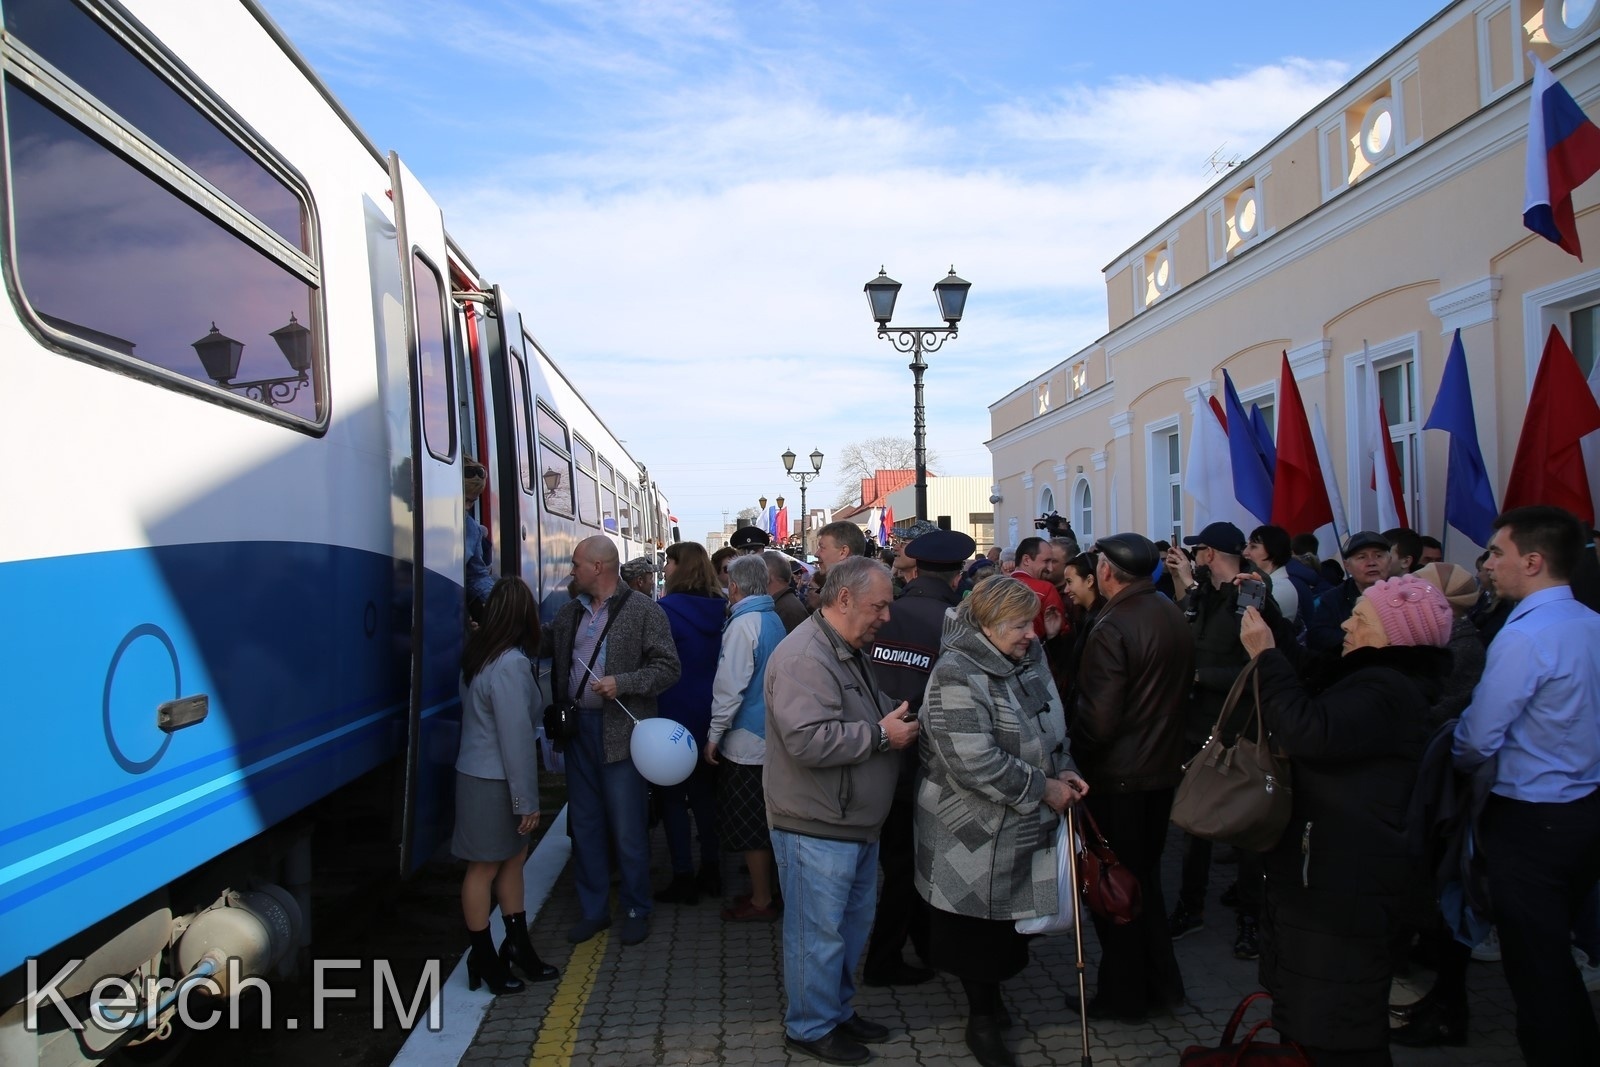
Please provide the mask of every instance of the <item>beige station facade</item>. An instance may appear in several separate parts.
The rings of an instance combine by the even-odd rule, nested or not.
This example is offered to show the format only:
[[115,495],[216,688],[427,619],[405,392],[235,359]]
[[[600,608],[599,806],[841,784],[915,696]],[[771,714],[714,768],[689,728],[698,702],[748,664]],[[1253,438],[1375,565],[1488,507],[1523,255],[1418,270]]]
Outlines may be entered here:
[[1376,526],[1374,495],[1358,491],[1365,374],[1375,372],[1403,473],[1410,525],[1445,539],[1447,558],[1469,563],[1479,549],[1443,522],[1448,435],[1420,429],[1437,392],[1454,329],[1462,330],[1481,445],[1498,501],[1515,453],[1530,388],[1550,325],[1560,326],[1588,378],[1600,325],[1600,177],[1582,186],[1574,198],[1586,264],[1522,226],[1531,51],[1542,59],[1590,116],[1600,114],[1600,5],[1538,0],[1481,0],[1452,4],[1104,268],[1109,332],[991,405],[995,543],[1013,547],[1043,511],[1058,510],[1085,537],[1132,529],[1161,540],[1194,532],[1194,501],[1182,488],[1193,420],[1229,372],[1246,408],[1257,402],[1274,430],[1282,353],[1286,351],[1307,410],[1321,413],[1351,529]]

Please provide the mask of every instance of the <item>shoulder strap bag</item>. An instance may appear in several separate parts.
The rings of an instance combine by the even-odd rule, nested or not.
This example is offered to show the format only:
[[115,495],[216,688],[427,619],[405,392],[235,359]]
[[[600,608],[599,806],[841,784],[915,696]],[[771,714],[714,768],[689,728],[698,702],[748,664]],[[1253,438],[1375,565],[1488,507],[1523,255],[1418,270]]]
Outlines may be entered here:
[[[552,703],[544,710],[543,721],[545,734],[559,750],[564,742],[574,739],[578,735],[580,709],[568,695],[571,679],[567,679],[560,692],[552,692]],[[617,600],[608,613],[607,621],[593,650],[586,669],[586,676],[592,677],[594,667],[610,629],[620,613],[621,608],[633,591],[625,588],[623,596]],[[575,646],[578,622],[575,618],[570,645]]]
[[1079,869],[1084,904],[1092,913],[1113,921],[1117,925],[1126,925],[1134,921],[1142,910],[1142,889],[1137,876],[1120,861],[1102,834],[1087,804],[1077,804],[1073,810],[1084,818],[1082,826],[1084,861]]
[[[1259,658],[1254,658],[1239,672],[1204,748],[1188,763],[1176,792],[1171,813],[1172,822],[1194,836],[1263,852],[1276,845],[1291,816],[1292,798],[1289,760],[1273,751],[1262,715],[1258,666]],[[1254,741],[1249,737],[1251,718],[1249,710],[1236,731],[1230,730],[1229,720],[1249,686],[1253,703]]]

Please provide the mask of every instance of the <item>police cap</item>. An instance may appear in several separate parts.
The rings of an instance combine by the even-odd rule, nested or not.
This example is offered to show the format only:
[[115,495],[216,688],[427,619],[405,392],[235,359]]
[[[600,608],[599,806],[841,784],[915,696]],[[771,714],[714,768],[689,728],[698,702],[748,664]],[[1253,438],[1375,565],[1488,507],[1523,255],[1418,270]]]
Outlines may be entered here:
[[764,530],[755,526],[746,526],[736,529],[730,539],[730,545],[737,550],[745,551],[755,549],[763,549],[771,545],[771,536]]
[[906,544],[903,551],[922,566],[937,569],[958,570],[973,554],[976,547],[975,541],[964,533],[936,529],[931,532],[925,533]]

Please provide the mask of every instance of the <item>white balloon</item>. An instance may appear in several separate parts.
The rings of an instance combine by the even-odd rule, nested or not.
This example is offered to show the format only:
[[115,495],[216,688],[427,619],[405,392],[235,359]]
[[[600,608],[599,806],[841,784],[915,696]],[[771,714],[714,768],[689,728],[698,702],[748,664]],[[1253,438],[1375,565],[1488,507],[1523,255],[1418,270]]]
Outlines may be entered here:
[[659,717],[639,720],[632,731],[630,750],[633,763],[644,778],[656,785],[667,786],[679,784],[688,778],[694,769],[698,755],[696,743],[691,733],[685,726],[671,719]]

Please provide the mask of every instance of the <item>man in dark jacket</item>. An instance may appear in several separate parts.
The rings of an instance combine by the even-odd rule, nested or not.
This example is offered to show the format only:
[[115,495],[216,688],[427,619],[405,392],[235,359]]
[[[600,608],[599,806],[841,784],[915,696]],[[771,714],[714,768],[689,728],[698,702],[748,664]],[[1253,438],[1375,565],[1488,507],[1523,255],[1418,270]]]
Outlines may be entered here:
[[1141,916],[1125,926],[1095,917],[1102,952],[1097,995],[1086,1008],[1090,1017],[1136,1020],[1184,1000],[1183,984],[1172,948],[1158,870],[1184,754],[1183,710],[1194,672],[1194,640],[1180,609],[1156,591],[1150,579],[1159,559],[1152,543],[1140,534],[1122,533],[1098,541],[1097,584],[1107,601],[1087,637],[1070,726],[1074,756],[1091,788],[1087,803],[1100,828],[1144,890]]
[[1361,594],[1375,583],[1391,576],[1394,558],[1389,541],[1382,535],[1373,531],[1359,531],[1350,535],[1343,549],[1344,566],[1350,576],[1338,587],[1321,595],[1309,619],[1306,637],[1306,648],[1313,653],[1337,652],[1342,646],[1344,638],[1343,623],[1350,617]]
[[[1183,542],[1196,548],[1193,562],[1180,550],[1171,550],[1166,560],[1173,574],[1175,598],[1189,620],[1195,640],[1195,673],[1185,717],[1184,736],[1190,758],[1202,749],[1226,702],[1226,697],[1249,658],[1240,640],[1239,576],[1260,577],[1253,565],[1242,557],[1247,545],[1242,531],[1230,522],[1214,522]],[[1189,836],[1183,868],[1182,886],[1168,926],[1174,940],[1202,927],[1213,851],[1210,840]],[[1259,954],[1258,926],[1263,872],[1259,854],[1242,850],[1234,900],[1237,913],[1234,953],[1238,959],[1256,959]],[[1264,618],[1286,643],[1292,642],[1292,630],[1285,623],[1275,599],[1268,594],[1259,605]]]
[[614,845],[621,876],[620,903],[625,913],[620,940],[629,946],[645,939],[652,906],[648,828],[648,787],[629,756],[633,717],[646,718],[656,715],[657,696],[680,678],[681,669],[668,618],[657,604],[621,581],[618,547],[608,538],[600,534],[579,542],[572,555],[574,597],[559,610],[548,631],[552,645],[552,695],[579,706],[579,735],[567,743],[565,754],[576,889],[582,915],[568,931],[568,940],[579,944],[610,926],[610,847]]
[[810,614],[794,590],[794,577],[789,557],[780,551],[768,550],[762,554],[769,571],[769,582],[767,592],[773,599],[774,609],[784,626],[786,633],[794,631]]
[[[939,655],[946,609],[959,605],[957,589],[965,560],[975,551],[975,541],[963,533],[935,529],[906,543],[900,556],[913,560],[916,572],[894,604],[889,621],[880,628],[869,653],[881,690],[894,704],[906,700],[912,713],[919,709],[933,666]],[[864,982],[873,986],[922,983],[934,978],[934,970],[905,963],[901,950],[909,937],[919,956],[926,959],[927,921],[924,902],[915,889],[913,825],[918,748],[912,745],[902,751],[899,778],[891,807],[880,836],[879,859],[883,877],[872,934],[865,953]]]

